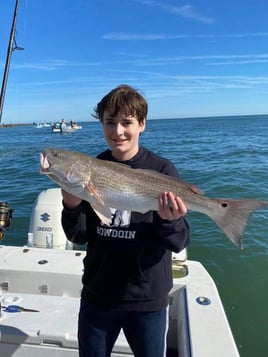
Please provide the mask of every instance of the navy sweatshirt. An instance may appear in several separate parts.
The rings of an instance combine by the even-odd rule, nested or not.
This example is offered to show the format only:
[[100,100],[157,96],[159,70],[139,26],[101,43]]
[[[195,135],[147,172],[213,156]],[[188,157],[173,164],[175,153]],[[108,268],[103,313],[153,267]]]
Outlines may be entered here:
[[[64,208],[62,212],[62,225],[68,239],[74,243],[81,244],[87,244],[87,252],[84,263],[82,298],[100,307],[133,311],[157,311],[168,305],[168,293],[172,287],[172,251],[179,252],[189,244],[189,226],[184,218],[172,221],[162,220],[156,211],[150,211],[144,214],[118,210],[112,213],[112,226],[102,225],[99,219],[88,202],[82,201],[80,205],[74,209]],[[172,176],[178,177],[176,169],[171,162],[142,147],[135,157],[124,163],[133,168],[150,169]],[[107,150],[97,157],[104,160],[117,161],[111,156],[111,151]]]

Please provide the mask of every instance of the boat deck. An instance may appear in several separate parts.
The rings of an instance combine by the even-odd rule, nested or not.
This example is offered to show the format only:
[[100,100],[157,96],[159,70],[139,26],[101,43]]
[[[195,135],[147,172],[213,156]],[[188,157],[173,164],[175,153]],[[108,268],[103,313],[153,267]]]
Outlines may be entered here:
[[[44,357],[52,356],[63,357],[77,357],[77,318],[79,307],[79,299],[81,288],[82,262],[85,255],[84,251],[72,251],[37,248],[0,246],[0,276],[1,302],[2,306],[17,305],[37,310],[40,312],[22,312],[14,313],[6,312],[2,309],[0,319],[0,356],[27,357],[33,356]],[[192,357],[202,356],[207,357],[238,357],[239,355],[214,282],[200,263],[192,261],[187,261],[182,265],[178,265],[178,270],[182,272],[189,271],[186,276],[174,280],[174,287],[170,295],[170,315],[168,340],[169,356]],[[114,347],[112,357],[133,356],[122,331]],[[198,297],[204,297],[201,302],[210,304],[200,304],[196,301]]]

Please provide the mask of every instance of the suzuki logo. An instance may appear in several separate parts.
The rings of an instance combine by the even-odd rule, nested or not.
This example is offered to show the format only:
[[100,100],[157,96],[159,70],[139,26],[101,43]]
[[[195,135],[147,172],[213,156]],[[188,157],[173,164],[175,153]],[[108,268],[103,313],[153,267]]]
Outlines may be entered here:
[[44,222],[46,222],[50,220],[50,215],[48,213],[44,213],[40,215],[40,219]]

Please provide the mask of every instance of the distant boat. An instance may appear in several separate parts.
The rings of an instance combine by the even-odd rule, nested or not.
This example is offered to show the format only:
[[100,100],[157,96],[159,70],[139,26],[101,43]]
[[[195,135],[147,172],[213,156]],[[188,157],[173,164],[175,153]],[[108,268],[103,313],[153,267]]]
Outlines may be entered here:
[[61,130],[60,123],[56,123],[51,126],[52,130],[52,132],[56,132],[55,133],[59,132],[60,134]]
[[61,124],[57,122],[58,123],[53,124],[52,127],[52,132],[57,133],[71,133],[76,131],[82,129],[82,126],[75,124],[73,126],[67,125],[65,125],[61,127]]
[[40,128],[49,127],[52,125],[48,123],[41,123],[37,122],[36,124],[34,121],[33,126],[34,128],[38,128],[39,129]]
[[71,127],[76,130],[82,129],[82,126],[75,124]]

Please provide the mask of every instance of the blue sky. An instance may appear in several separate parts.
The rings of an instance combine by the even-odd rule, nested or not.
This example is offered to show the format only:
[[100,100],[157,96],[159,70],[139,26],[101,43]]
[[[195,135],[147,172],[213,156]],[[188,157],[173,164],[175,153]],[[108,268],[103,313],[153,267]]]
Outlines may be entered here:
[[[199,0],[186,2],[175,0],[21,0],[17,22],[16,41],[18,46],[24,47],[25,51],[13,51],[2,118],[2,123],[20,123],[38,121],[56,121],[63,118],[79,121],[93,120],[90,115],[98,101],[112,88],[123,83],[129,84],[140,90],[149,103],[149,118],[170,118],[254,114],[268,114],[268,26],[267,22],[268,6],[267,0],[227,0],[223,1]],[[0,1],[0,74],[2,79],[15,0]]]

